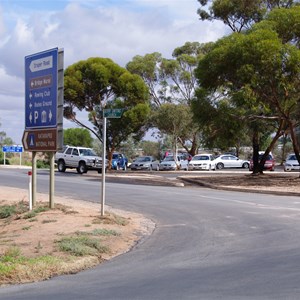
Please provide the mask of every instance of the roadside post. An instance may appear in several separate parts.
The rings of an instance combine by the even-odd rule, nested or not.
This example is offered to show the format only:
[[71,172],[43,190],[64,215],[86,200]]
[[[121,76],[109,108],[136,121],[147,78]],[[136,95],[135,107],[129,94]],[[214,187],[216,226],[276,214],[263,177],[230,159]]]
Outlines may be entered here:
[[29,201],[29,209],[31,212],[32,208],[32,171],[28,171],[29,181],[28,197]]
[[103,136],[102,155],[102,178],[101,197],[101,216],[105,216],[105,182],[106,154],[106,128],[107,118],[121,118],[123,111],[123,109],[104,109],[103,112]]
[[103,136],[102,155],[102,178],[101,197],[101,216],[104,216],[105,212],[105,175],[106,169],[105,171],[106,165],[106,117],[103,116]]

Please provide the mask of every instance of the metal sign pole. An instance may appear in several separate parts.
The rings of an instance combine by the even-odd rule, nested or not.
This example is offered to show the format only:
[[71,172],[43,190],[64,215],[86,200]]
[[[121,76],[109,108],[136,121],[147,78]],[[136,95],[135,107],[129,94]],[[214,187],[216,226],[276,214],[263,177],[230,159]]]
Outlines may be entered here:
[[36,206],[36,202],[37,184],[37,172],[36,157],[36,153],[38,152],[32,152],[32,207],[34,207]]
[[52,210],[54,207],[54,180],[55,176],[54,169],[54,152],[51,152],[49,153],[50,157],[50,176],[49,195],[49,206]]
[[101,206],[101,216],[104,216],[105,212],[105,182],[106,156],[106,119],[103,114],[103,135],[102,160],[102,183]]

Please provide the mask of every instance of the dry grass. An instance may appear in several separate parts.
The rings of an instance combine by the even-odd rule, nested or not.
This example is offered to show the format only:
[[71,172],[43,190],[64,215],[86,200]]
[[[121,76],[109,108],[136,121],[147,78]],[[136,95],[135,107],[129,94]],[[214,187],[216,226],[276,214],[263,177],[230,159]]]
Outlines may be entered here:
[[151,232],[154,227],[153,223],[139,215],[121,211],[115,211],[106,208],[107,213],[104,217],[100,217],[100,208],[98,204],[76,201],[65,198],[56,199],[55,209],[48,209],[47,195],[38,194],[38,205],[32,211],[28,212],[28,204],[26,203],[27,191],[11,188],[1,188],[0,201],[0,210],[5,207],[3,216],[0,220],[0,285],[14,284],[44,280],[58,275],[75,273],[94,266],[117,255],[124,253],[131,249],[142,236]]

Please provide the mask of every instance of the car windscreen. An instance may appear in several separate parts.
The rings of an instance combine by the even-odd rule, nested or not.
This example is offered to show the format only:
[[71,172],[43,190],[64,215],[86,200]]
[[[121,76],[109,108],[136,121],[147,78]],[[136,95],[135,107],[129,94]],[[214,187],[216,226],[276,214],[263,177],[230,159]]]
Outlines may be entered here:
[[136,159],[135,162],[144,162],[151,161],[151,158],[149,157],[140,157]]
[[195,156],[191,159],[194,160],[210,160],[210,157],[205,155],[206,156]]
[[[272,160],[273,159],[271,155],[269,154],[266,159],[267,160]],[[261,155],[259,155],[259,160],[261,160],[263,156],[263,154]]]
[[163,160],[166,161],[174,161],[174,157],[168,156]]
[[81,156],[98,156],[90,149],[79,149],[80,155]]

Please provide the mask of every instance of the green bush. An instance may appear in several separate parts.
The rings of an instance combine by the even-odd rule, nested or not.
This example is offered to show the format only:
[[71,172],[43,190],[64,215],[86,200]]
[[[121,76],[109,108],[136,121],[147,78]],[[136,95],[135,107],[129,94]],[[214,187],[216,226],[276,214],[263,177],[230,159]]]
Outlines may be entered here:
[[[5,159],[5,163],[6,165],[10,165],[10,161],[7,159]],[[4,158],[0,159],[0,164],[4,165],[4,159],[2,159]]]
[[5,205],[0,207],[0,219],[4,219],[9,217],[15,214],[17,209],[16,210],[16,206]]
[[49,169],[50,167],[50,165],[48,161],[44,160],[37,160],[36,165],[37,168],[42,169]]

